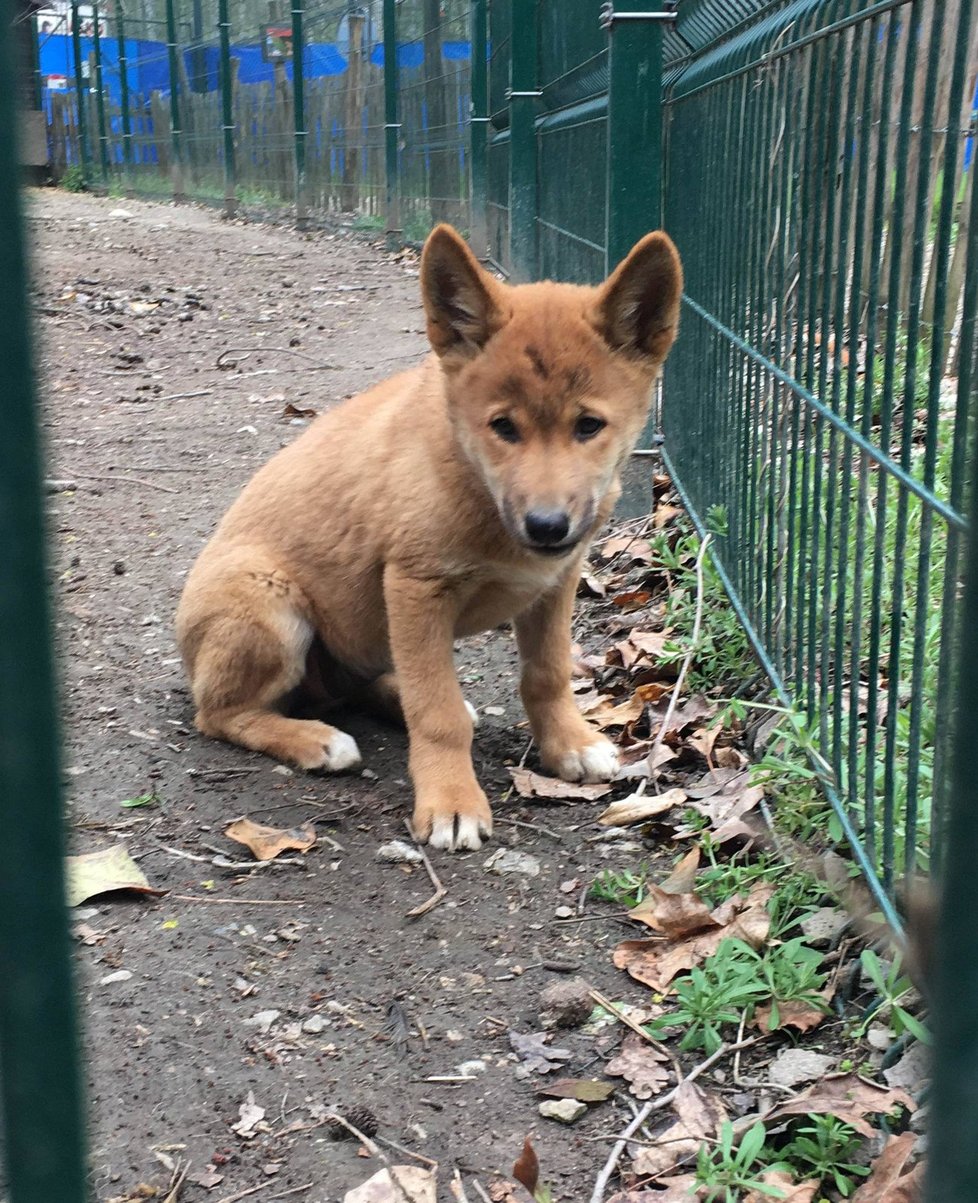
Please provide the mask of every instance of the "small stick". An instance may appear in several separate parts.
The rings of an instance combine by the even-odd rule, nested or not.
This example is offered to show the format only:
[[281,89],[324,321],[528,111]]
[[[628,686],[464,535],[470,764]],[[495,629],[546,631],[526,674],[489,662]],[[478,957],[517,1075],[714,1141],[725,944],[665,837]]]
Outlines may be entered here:
[[415,1152],[406,1147],[399,1144],[391,1139],[377,1135],[376,1139],[390,1148],[403,1155],[410,1157],[431,1168],[437,1169],[439,1163],[437,1161]]
[[493,1203],[490,1197],[477,1179],[473,1179],[471,1184],[484,1203]]
[[305,1192],[313,1188],[314,1182],[297,1187],[289,1189],[285,1191],[269,1197],[269,1203],[275,1200],[281,1199],[290,1196]]
[[456,1166],[453,1171],[453,1177],[450,1186],[451,1191],[458,1203],[468,1203],[468,1199],[464,1187],[461,1176]]
[[[164,402],[213,395],[214,389],[204,389],[202,390],[184,392],[153,398],[153,402]],[[169,469],[177,471],[191,471],[194,469]],[[167,469],[159,469],[166,471]]]
[[193,777],[231,776],[257,772],[261,772],[265,766],[248,766],[250,767],[228,768],[223,769],[201,770],[192,768],[185,770],[187,775]]
[[560,833],[541,825],[528,822],[499,817],[495,817],[494,823],[522,828],[543,834],[559,842],[563,842],[563,837]]
[[218,1203],[238,1203],[238,1201],[257,1192],[267,1188],[268,1183],[261,1183],[259,1185],[243,1190],[219,1200]]
[[293,906],[304,907],[307,903],[301,900],[279,899],[265,899],[231,898],[181,895],[171,895],[175,900],[209,904],[252,905]]
[[[658,777],[658,768],[656,762],[671,721],[674,715],[685,678],[699,643],[704,604],[703,562],[711,537],[708,532],[701,542],[696,562],[697,596],[694,623],[688,648],[671,694],[665,717],[661,723],[647,761],[649,768],[649,777],[657,781]],[[646,778],[642,780],[636,792],[640,796],[644,791]]]
[[79,479],[106,482],[122,482],[139,485],[165,493],[177,495],[179,490],[151,481],[126,475],[111,475],[74,473]]
[[678,1082],[682,1077],[681,1067],[675,1057],[665,1045],[653,1037],[639,1024],[633,1020],[614,1003],[594,988],[589,986],[589,992],[592,998],[603,1008],[611,1013],[621,1022],[660,1052],[670,1059]]
[[421,917],[438,905],[448,892],[441,882],[436,873],[427,854],[418,841],[410,821],[405,819],[405,825],[412,839],[418,848],[424,865],[431,881],[435,889],[435,893],[424,903],[406,912],[406,917]]
[[178,1170],[174,1172],[175,1181],[171,1179],[171,1188],[163,1203],[178,1203],[179,1194],[183,1183],[186,1178],[192,1163],[188,1160],[183,1167],[182,1171]]
[[673,1102],[683,1085],[693,1081],[718,1061],[730,1053],[756,1043],[764,1037],[757,1036],[729,1045],[723,1045],[714,1053],[696,1066],[667,1093],[646,1103],[621,1134],[598,1175],[588,1203],[602,1203],[606,1187],[631,1136],[640,1129],[654,1111],[663,1109]]
[[379,1158],[386,1167],[392,1183],[407,1203],[414,1203],[411,1196],[400,1181],[395,1172],[395,1167],[391,1165],[390,1160],[379,1146],[340,1114],[334,1111],[324,1118],[338,1123],[358,1139],[371,1155]]

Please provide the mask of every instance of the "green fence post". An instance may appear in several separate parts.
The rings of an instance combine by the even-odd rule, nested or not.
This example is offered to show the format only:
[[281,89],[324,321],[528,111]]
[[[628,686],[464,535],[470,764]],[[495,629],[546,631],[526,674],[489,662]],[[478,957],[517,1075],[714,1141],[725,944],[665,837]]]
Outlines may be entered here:
[[609,32],[609,62],[606,248],[606,272],[610,272],[645,233],[660,226],[662,207],[662,38],[664,22],[676,19],[661,3],[642,3],[643,12],[617,12],[609,2],[601,10],[601,25]]
[[470,244],[480,260],[488,255],[487,185],[489,110],[487,60],[487,0],[474,0],[472,8],[471,55],[471,123]]
[[219,0],[220,81],[221,87],[224,170],[224,216],[232,219],[237,211],[236,188],[235,133],[233,106],[233,79],[230,49],[230,26],[228,6],[229,0]]
[[[60,784],[61,772],[54,696],[39,449],[28,316],[27,281],[18,190],[20,176],[15,141],[15,69],[8,37],[0,38],[0,210],[5,216],[6,232],[0,244],[0,371],[3,377],[0,392],[0,546],[3,558],[0,588],[0,800],[5,824],[5,859],[0,881],[0,1086],[9,1203],[84,1203],[86,1190],[75,1021],[65,901]],[[0,28],[9,29],[14,19],[13,4],[0,5]]]
[[308,224],[306,185],[306,139],[304,95],[304,39],[303,22],[304,8],[293,0],[291,12],[292,19],[293,71],[293,99],[296,183],[295,188],[296,214],[296,228],[304,231]]
[[[610,273],[642,236],[662,223],[662,51],[664,22],[675,19],[662,2],[642,3],[642,12],[620,12],[609,3],[602,5],[600,23],[609,33],[609,77],[607,147],[606,272]],[[616,512],[619,517],[637,517],[650,512],[652,503],[652,469],[648,459],[633,460],[623,476],[623,493]],[[649,448],[654,431],[654,417],[640,438],[639,447]]]
[[103,186],[108,190],[109,182],[109,164],[108,141],[104,97],[104,88],[101,47],[99,6],[97,1],[92,5],[93,21],[93,51],[95,74],[96,106],[98,129],[100,164]]
[[537,6],[534,0],[511,0],[512,28],[509,100],[510,120],[510,154],[511,162],[509,196],[510,220],[510,258],[512,279],[524,282],[535,277],[537,265],[537,173],[535,124],[537,89],[537,53],[538,47]]
[[72,41],[77,105],[77,123],[80,165],[85,186],[89,185],[91,157],[88,135],[87,87],[86,86],[84,65],[82,57],[79,22],[78,0],[71,0]]
[[399,145],[401,125],[399,119],[399,74],[397,58],[397,39],[396,0],[384,0],[383,18],[384,69],[385,127],[386,241],[388,249],[395,250],[401,246],[403,239],[401,216]]
[[133,170],[132,133],[128,76],[128,61],[125,37],[125,20],[122,0],[117,0],[115,9],[120,83],[120,97],[123,161],[126,191],[131,196],[133,189],[132,168]]
[[182,133],[180,113],[179,74],[177,34],[174,6],[174,0],[166,0],[166,16],[170,94],[171,132],[172,151],[171,176],[174,202],[180,203],[186,199],[182,153]]
[[40,58],[40,46],[38,18],[36,12],[30,19],[30,40],[32,85],[34,104],[37,109],[42,109],[42,76]]

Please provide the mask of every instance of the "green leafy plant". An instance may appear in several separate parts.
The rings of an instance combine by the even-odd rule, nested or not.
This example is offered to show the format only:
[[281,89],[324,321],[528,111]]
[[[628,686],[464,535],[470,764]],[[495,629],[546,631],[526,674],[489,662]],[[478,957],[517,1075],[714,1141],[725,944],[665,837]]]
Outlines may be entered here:
[[648,1027],[651,1035],[658,1036],[671,1028],[680,1027],[686,1029],[679,1046],[681,1050],[703,1049],[709,1056],[721,1046],[723,1025],[737,1025],[744,1011],[750,1009],[764,997],[764,988],[757,974],[756,965],[742,957],[736,947],[741,942],[732,940],[723,942],[718,950],[699,967],[674,982],[676,1002],[675,1009],[653,1021]]
[[60,182],[61,187],[70,192],[79,193],[86,190],[86,183],[83,169],[79,164],[74,164],[67,167],[61,177]]
[[826,975],[819,970],[823,955],[805,944],[799,936],[780,944],[771,945],[760,954],[740,940],[731,941],[737,948],[744,961],[755,965],[757,978],[762,987],[762,996],[771,1004],[770,1031],[780,1026],[780,1009],[785,1003],[798,1002],[826,1012],[828,1008],[819,992],[825,983]]
[[805,1125],[797,1128],[792,1141],[779,1150],[779,1156],[799,1179],[818,1178],[821,1183],[828,1183],[844,1198],[848,1197],[856,1187],[858,1178],[868,1176],[870,1168],[851,1161],[864,1141],[851,1126],[834,1116],[822,1114],[809,1114]]
[[589,896],[596,900],[609,902],[630,909],[638,905],[645,896],[648,873],[648,866],[643,862],[636,871],[624,870],[619,871],[605,870],[599,874],[589,889]]
[[734,1144],[734,1126],[726,1120],[721,1128],[717,1145],[712,1149],[705,1145],[701,1146],[697,1158],[695,1176],[697,1185],[706,1190],[702,1197],[708,1203],[721,1200],[725,1203],[737,1203],[744,1191],[751,1191],[776,1199],[785,1197],[784,1191],[762,1180],[760,1174],[769,1167],[766,1162],[766,1128],[760,1120],[744,1133],[738,1145]]
[[873,949],[865,949],[861,955],[861,966],[878,991],[879,1000],[855,1032],[860,1036],[864,1035],[871,1022],[886,1018],[898,1038],[906,1032],[924,1043],[931,1043],[931,1036],[924,1024],[901,1004],[911,995],[914,989],[910,978],[902,973],[902,959],[896,955],[888,970]]
[[131,809],[149,807],[155,806],[160,804],[160,799],[154,790],[149,792],[129,799],[121,801],[120,806],[124,808]]

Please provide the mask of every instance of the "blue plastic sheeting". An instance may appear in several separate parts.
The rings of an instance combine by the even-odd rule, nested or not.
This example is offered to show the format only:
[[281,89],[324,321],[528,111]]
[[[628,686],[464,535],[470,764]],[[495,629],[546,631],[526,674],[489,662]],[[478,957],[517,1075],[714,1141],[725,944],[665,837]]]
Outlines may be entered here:
[[[167,48],[164,42],[139,39],[126,39],[130,91],[145,97],[154,91],[167,94],[169,90]],[[40,69],[43,76],[62,75],[74,79],[74,63],[71,37],[53,34],[41,37]],[[347,60],[333,43],[311,43],[304,48],[305,78],[312,79],[341,74],[347,70]],[[187,77],[196,80],[201,90],[212,91],[218,88],[219,57],[217,46],[204,46],[197,52],[187,49],[182,50]],[[261,44],[232,45],[231,55],[239,60],[239,80],[243,85],[274,81],[274,64],[263,60]],[[121,100],[117,39],[103,36],[101,44],[104,83],[111,102],[119,104]],[[398,66],[402,69],[420,68],[425,60],[422,42],[414,41],[398,46]],[[442,44],[443,59],[450,61],[467,60],[470,55],[470,42],[452,41]],[[93,50],[93,39],[82,37],[81,42],[82,59],[87,62]],[[368,58],[374,65],[383,66],[383,45],[378,44]],[[285,74],[291,79],[292,64],[288,61]]]

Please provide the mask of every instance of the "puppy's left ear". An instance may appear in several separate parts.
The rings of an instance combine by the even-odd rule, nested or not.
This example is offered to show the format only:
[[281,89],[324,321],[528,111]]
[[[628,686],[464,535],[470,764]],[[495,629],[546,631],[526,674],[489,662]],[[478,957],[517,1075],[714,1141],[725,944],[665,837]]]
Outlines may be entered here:
[[599,290],[593,321],[599,332],[612,348],[653,361],[656,368],[666,357],[677,333],[683,278],[680,256],[672,240],[663,231],[655,231],[641,239]]
[[476,355],[505,321],[502,303],[502,286],[483,270],[465,242],[451,226],[443,223],[434,229],[425,243],[421,261],[420,278],[429,342],[439,356],[469,359]]

